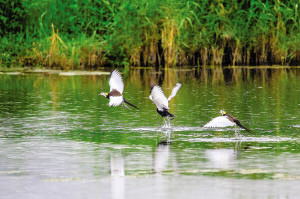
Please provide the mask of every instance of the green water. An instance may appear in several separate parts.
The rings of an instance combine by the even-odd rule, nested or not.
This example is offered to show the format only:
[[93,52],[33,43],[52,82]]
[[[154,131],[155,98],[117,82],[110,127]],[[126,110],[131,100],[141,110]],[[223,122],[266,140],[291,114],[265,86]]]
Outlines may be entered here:
[[[200,194],[208,198],[296,198],[300,193],[300,147],[299,142],[300,122],[298,118],[300,111],[300,69],[279,68],[275,69],[197,69],[191,70],[167,70],[158,71],[147,69],[125,71],[121,69],[125,87],[123,95],[130,102],[138,106],[141,110],[107,106],[109,100],[98,94],[103,91],[109,91],[109,75],[100,75],[62,76],[58,74],[28,73],[14,75],[2,73],[0,77],[0,198],[7,198],[138,198],[184,198],[188,192],[190,198],[199,198]],[[160,84],[167,97],[175,84],[179,81],[183,85],[175,97],[169,102],[170,112],[176,116],[171,123],[171,128],[162,128],[163,122],[161,116],[157,114],[155,105],[149,98],[151,81]],[[221,108],[237,118],[242,124],[254,132],[250,134],[244,130],[238,130],[239,136],[235,134],[236,129],[231,127],[227,128],[206,129],[201,127],[213,118],[219,116]]]

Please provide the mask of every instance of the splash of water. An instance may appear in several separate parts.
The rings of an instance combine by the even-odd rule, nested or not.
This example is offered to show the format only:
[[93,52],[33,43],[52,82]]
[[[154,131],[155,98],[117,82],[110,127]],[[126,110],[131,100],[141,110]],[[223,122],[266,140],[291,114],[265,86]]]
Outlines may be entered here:
[[160,128],[165,129],[171,129],[172,130],[170,119],[171,118],[163,118],[164,122],[163,126]]

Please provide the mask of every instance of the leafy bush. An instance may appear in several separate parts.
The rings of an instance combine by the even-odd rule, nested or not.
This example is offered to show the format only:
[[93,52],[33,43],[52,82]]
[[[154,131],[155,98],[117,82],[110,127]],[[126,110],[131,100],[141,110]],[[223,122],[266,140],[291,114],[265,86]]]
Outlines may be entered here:
[[137,0],[88,0],[84,1],[72,0],[17,0],[13,1],[1,0],[0,24],[1,28],[0,64],[5,65],[17,64],[32,65],[41,65],[66,69],[76,69],[91,68],[106,65],[123,65],[146,66],[163,65],[169,67],[177,65],[197,64],[208,65],[233,65],[298,64],[300,48],[299,44],[300,36],[299,8],[297,0],[285,1],[245,0],[155,0],[151,1]]

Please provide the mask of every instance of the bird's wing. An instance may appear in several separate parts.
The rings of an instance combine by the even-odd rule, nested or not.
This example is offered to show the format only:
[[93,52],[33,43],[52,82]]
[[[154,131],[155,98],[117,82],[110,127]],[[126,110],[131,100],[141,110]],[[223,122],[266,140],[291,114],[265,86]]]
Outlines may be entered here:
[[169,109],[168,105],[168,101],[164,94],[162,90],[159,86],[158,87],[157,85],[152,88],[151,93],[149,97],[156,105],[159,110],[162,111],[165,107],[165,109]]
[[174,86],[174,87],[171,94],[168,98],[168,101],[172,99],[170,98],[173,98],[177,93],[180,88],[181,88],[182,84],[178,83]]
[[117,70],[114,70],[111,74],[111,76],[109,82],[110,90],[111,92],[114,88],[115,89],[121,93],[122,95],[124,88],[124,84],[122,78],[120,74]]
[[233,126],[236,124],[232,122],[226,117],[224,116],[220,116],[218,117],[217,117],[213,119],[202,127],[209,128],[213,128],[224,127]]
[[109,100],[109,104],[110,108],[112,106],[119,106],[123,101],[123,96],[110,96],[109,98],[110,102]]

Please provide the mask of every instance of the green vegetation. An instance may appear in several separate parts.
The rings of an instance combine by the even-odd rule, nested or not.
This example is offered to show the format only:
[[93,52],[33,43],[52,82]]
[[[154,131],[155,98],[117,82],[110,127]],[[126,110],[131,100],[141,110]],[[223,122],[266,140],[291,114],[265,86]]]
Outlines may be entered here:
[[125,0],[120,1],[112,0],[89,0],[83,1],[63,0],[0,0],[0,66],[43,66],[51,68],[72,69],[90,69],[105,66],[123,65],[128,66],[153,66],[157,65],[169,67],[187,65],[297,65],[300,58],[300,34],[299,1],[295,0],[286,1],[246,0],[191,0],[155,0],[151,1]]

